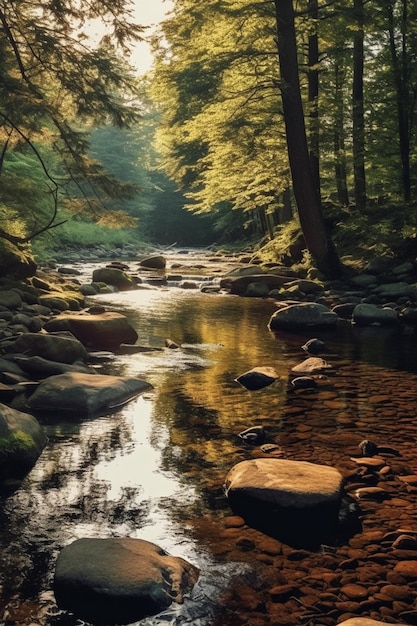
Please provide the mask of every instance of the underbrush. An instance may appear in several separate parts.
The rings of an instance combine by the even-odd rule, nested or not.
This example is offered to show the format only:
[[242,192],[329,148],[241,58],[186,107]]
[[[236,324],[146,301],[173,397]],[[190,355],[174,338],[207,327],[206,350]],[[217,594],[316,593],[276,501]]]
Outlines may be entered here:
[[[353,208],[342,208],[328,205],[324,207],[325,219],[342,264],[361,271],[371,259],[380,256],[386,256],[403,260],[417,257],[417,206],[393,204],[382,206],[370,204],[365,212],[360,212]],[[277,227],[274,239],[263,243],[259,247],[257,254],[264,263],[277,262],[291,265],[294,269],[308,271],[311,267],[311,256],[306,252],[298,219],[293,220]]]
[[137,231],[130,229],[116,229],[98,225],[94,223],[90,223],[78,221],[69,221],[59,227],[48,231],[41,236],[32,241],[32,247],[33,253],[36,259],[45,261],[53,257],[56,252],[61,251],[66,248],[73,248],[86,249],[101,246],[111,249],[117,248],[129,244],[138,245],[139,237]]

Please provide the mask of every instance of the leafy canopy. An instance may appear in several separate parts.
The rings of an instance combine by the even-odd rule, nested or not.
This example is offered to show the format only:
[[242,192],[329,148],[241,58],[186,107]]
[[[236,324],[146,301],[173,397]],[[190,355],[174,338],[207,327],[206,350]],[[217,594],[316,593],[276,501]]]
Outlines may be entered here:
[[[0,0],[0,200],[3,213],[16,216],[25,224],[12,232],[0,228],[0,236],[16,243],[26,241],[58,224],[58,211],[65,198],[76,198],[67,205],[99,217],[103,215],[103,198],[132,197],[135,192],[134,185],[121,182],[104,170],[100,163],[89,156],[88,130],[93,125],[111,124],[117,127],[125,127],[134,123],[140,115],[137,80],[127,60],[131,44],[142,38],[143,28],[134,23],[132,4],[129,0]],[[92,25],[99,26],[100,38],[93,42],[88,35]],[[30,186],[34,192],[31,201],[27,194]],[[11,187],[15,190],[15,202],[11,201]],[[123,224],[122,216],[118,213],[116,223]],[[30,210],[35,216],[34,220],[27,220]],[[110,223],[116,219],[109,216]]]

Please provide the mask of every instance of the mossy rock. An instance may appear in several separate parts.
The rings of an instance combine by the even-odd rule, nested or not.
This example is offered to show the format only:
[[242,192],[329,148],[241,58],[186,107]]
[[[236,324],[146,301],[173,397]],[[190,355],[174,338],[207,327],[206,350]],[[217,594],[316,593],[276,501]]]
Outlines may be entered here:
[[36,419],[31,415],[14,409],[0,403],[0,474],[3,480],[13,478],[21,478],[25,476],[35,464],[43,449],[47,442],[47,437],[42,427]]
[[3,239],[0,239],[0,277],[27,278],[32,276],[36,273],[37,266],[32,256],[29,246],[19,247]]

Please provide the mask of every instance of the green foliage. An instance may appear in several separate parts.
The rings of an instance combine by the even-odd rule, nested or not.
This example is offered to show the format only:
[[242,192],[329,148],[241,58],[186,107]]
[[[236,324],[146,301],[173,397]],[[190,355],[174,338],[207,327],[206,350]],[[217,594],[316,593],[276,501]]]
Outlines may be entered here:
[[47,232],[35,239],[32,243],[32,249],[35,259],[43,261],[54,258],[56,254],[67,248],[74,248],[82,250],[82,248],[93,248],[101,245],[110,250],[130,243],[138,245],[140,239],[135,231],[131,229],[116,229],[81,220],[70,219],[58,229],[54,229]]
[[[0,202],[16,212],[11,224],[13,232],[8,231],[9,222],[2,222],[0,236],[15,242],[25,242],[60,223],[59,213],[66,199],[73,199],[75,208],[103,220],[103,199],[133,197],[134,185],[122,183],[89,155],[88,131],[91,125],[111,124],[121,127],[134,123],[140,115],[137,79],[126,61],[130,44],[140,39],[143,29],[132,21],[132,12],[127,0],[104,0],[98,3],[85,0],[41,3],[28,0],[18,0],[14,2],[0,1],[0,58],[1,62],[0,103]],[[91,19],[102,27],[102,39],[94,43],[87,35]],[[21,222],[20,230],[16,228],[16,220]]]

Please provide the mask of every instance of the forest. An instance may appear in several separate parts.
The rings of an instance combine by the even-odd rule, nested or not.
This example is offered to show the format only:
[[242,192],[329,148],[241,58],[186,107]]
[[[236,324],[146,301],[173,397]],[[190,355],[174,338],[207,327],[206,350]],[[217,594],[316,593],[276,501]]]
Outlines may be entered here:
[[[348,257],[383,253],[417,256],[416,181],[417,5],[409,0],[380,1],[376,0],[174,0],[172,10],[151,39],[155,62],[147,76],[138,76],[128,58],[133,43],[148,36],[145,28],[134,22],[132,4],[126,0],[4,0],[0,2],[1,55],[0,112],[0,257],[17,247],[41,258],[64,245],[87,246],[95,241],[144,241],[167,245],[246,244],[262,245],[271,258],[313,262],[324,275],[338,276]],[[98,43],[88,36],[89,26],[97,20],[104,31]]]

